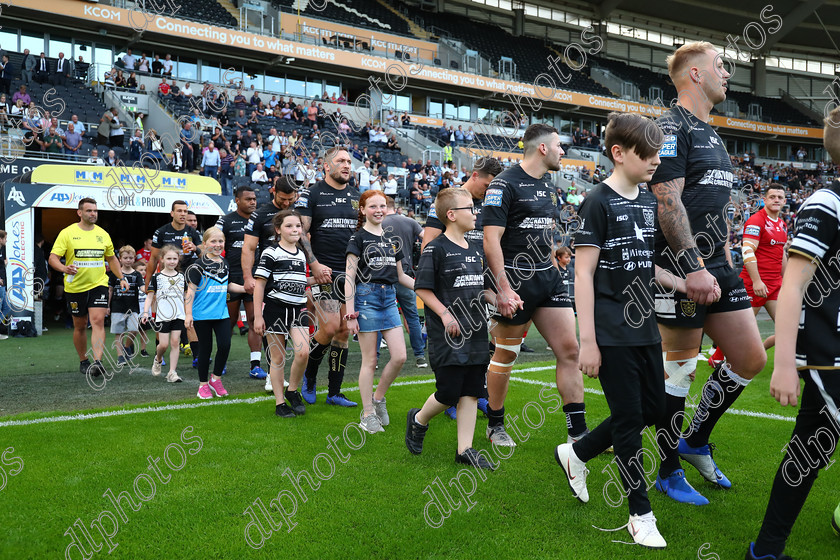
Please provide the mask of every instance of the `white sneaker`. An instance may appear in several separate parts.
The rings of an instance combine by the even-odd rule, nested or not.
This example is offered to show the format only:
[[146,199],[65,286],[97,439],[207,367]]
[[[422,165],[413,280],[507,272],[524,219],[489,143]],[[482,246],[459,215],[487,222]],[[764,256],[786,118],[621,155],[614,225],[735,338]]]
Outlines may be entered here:
[[557,446],[555,450],[555,458],[557,462],[563,469],[567,477],[568,484],[574,496],[582,502],[586,504],[589,500],[589,496],[586,481],[589,471],[586,467],[584,462],[579,459],[575,453],[571,444],[566,443]]
[[273,387],[271,381],[270,375],[266,377],[266,382],[264,387],[266,392],[271,393],[273,393]]
[[645,547],[659,549],[664,548],[668,545],[659,532],[656,526],[656,519],[652,512],[642,515],[631,515],[627,524],[627,528],[635,543]]
[[161,375],[162,371],[162,364],[155,358],[153,362],[152,369],[152,375],[157,376]]
[[386,406],[386,399],[384,396],[381,401],[377,401],[374,397],[373,402],[375,413],[379,420],[382,426],[388,426],[390,422],[388,412]]
[[360,423],[360,427],[369,433],[373,434],[379,432],[383,432],[385,431],[377,415],[374,413],[367,416],[362,417]]
[[488,426],[486,430],[486,437],[493,443],[499,446],[508,447],[516,447],[516,443],[506,431],[504,425],[500,425],[492,428]]
[[173,370],[168,373],[166,378],[167,382],[174,383],[182,382],[182,379],[178,376],[176,371]]

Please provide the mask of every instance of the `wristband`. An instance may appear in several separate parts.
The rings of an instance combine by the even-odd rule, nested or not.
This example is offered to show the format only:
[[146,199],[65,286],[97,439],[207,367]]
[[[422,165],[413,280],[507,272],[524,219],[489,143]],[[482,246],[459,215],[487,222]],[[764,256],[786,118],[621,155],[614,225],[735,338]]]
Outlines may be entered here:
[[343,319],[346,321],[353,319],[357,319],[359,315],[359,312],[353,312],[355,313],[350,313],[343,316]]
[[705,268],[703,260],[697,247],[693,247],[688,249],[683,250],[678,253],[677,258],[678,265],[685,274],[696,272]]

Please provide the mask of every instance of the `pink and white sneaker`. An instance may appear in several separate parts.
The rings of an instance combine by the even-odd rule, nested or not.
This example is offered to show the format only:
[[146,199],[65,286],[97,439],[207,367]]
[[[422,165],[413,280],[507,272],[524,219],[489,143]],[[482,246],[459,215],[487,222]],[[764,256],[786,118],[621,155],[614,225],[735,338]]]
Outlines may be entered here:
[[228,396],[228,393],[224,387],[222,383],[221,379],[215,381],[211,380],[208,384],[217,397],[223,397]]
[[198,398],[205,400],[207,399],[211,399],[213,395],[210,388],[208,384],[200,385],[197,394]]

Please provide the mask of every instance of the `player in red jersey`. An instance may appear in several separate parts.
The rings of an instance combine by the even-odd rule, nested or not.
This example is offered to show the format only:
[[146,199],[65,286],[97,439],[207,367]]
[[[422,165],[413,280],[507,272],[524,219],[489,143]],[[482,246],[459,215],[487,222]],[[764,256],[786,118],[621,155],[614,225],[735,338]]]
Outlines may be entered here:
[[[775,321],[777,299],[782,283],[782,275],[787,261],[786,248],[788,237],[786,224],[780,217],[780,211],[785,202],[785,189],[781,184],[771,183],[764,191],[764,206],[746,221],[743,234],[742,250],[744,265],[740,275],[743,280],[747,291],[752,300],[752,309],[756,315],[763,306],[771,317]],[[765,350],[775,345],[775,336],[771,335],[764,342]]]

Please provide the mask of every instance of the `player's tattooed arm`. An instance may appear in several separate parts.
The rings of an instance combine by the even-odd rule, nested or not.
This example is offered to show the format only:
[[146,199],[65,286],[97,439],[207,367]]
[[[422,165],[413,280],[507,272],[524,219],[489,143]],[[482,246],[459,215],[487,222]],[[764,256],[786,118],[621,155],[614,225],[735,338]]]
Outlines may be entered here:
[[311,226],[311,217],[304,216],[301,218],[302,226],[302,234],[298,242],[298,244],[304,252],[307,262],[310,264],[316,260],[314,256],[308,234]]
[[695,241],[692,235],[690,224],[685,208],[682,202],[681,197],[685,184],[685,178],[677,178],[665,182],[652,185],[651,190],[658,200],[658,217],[661,229],[672,250],[676,252],[696,247]]

